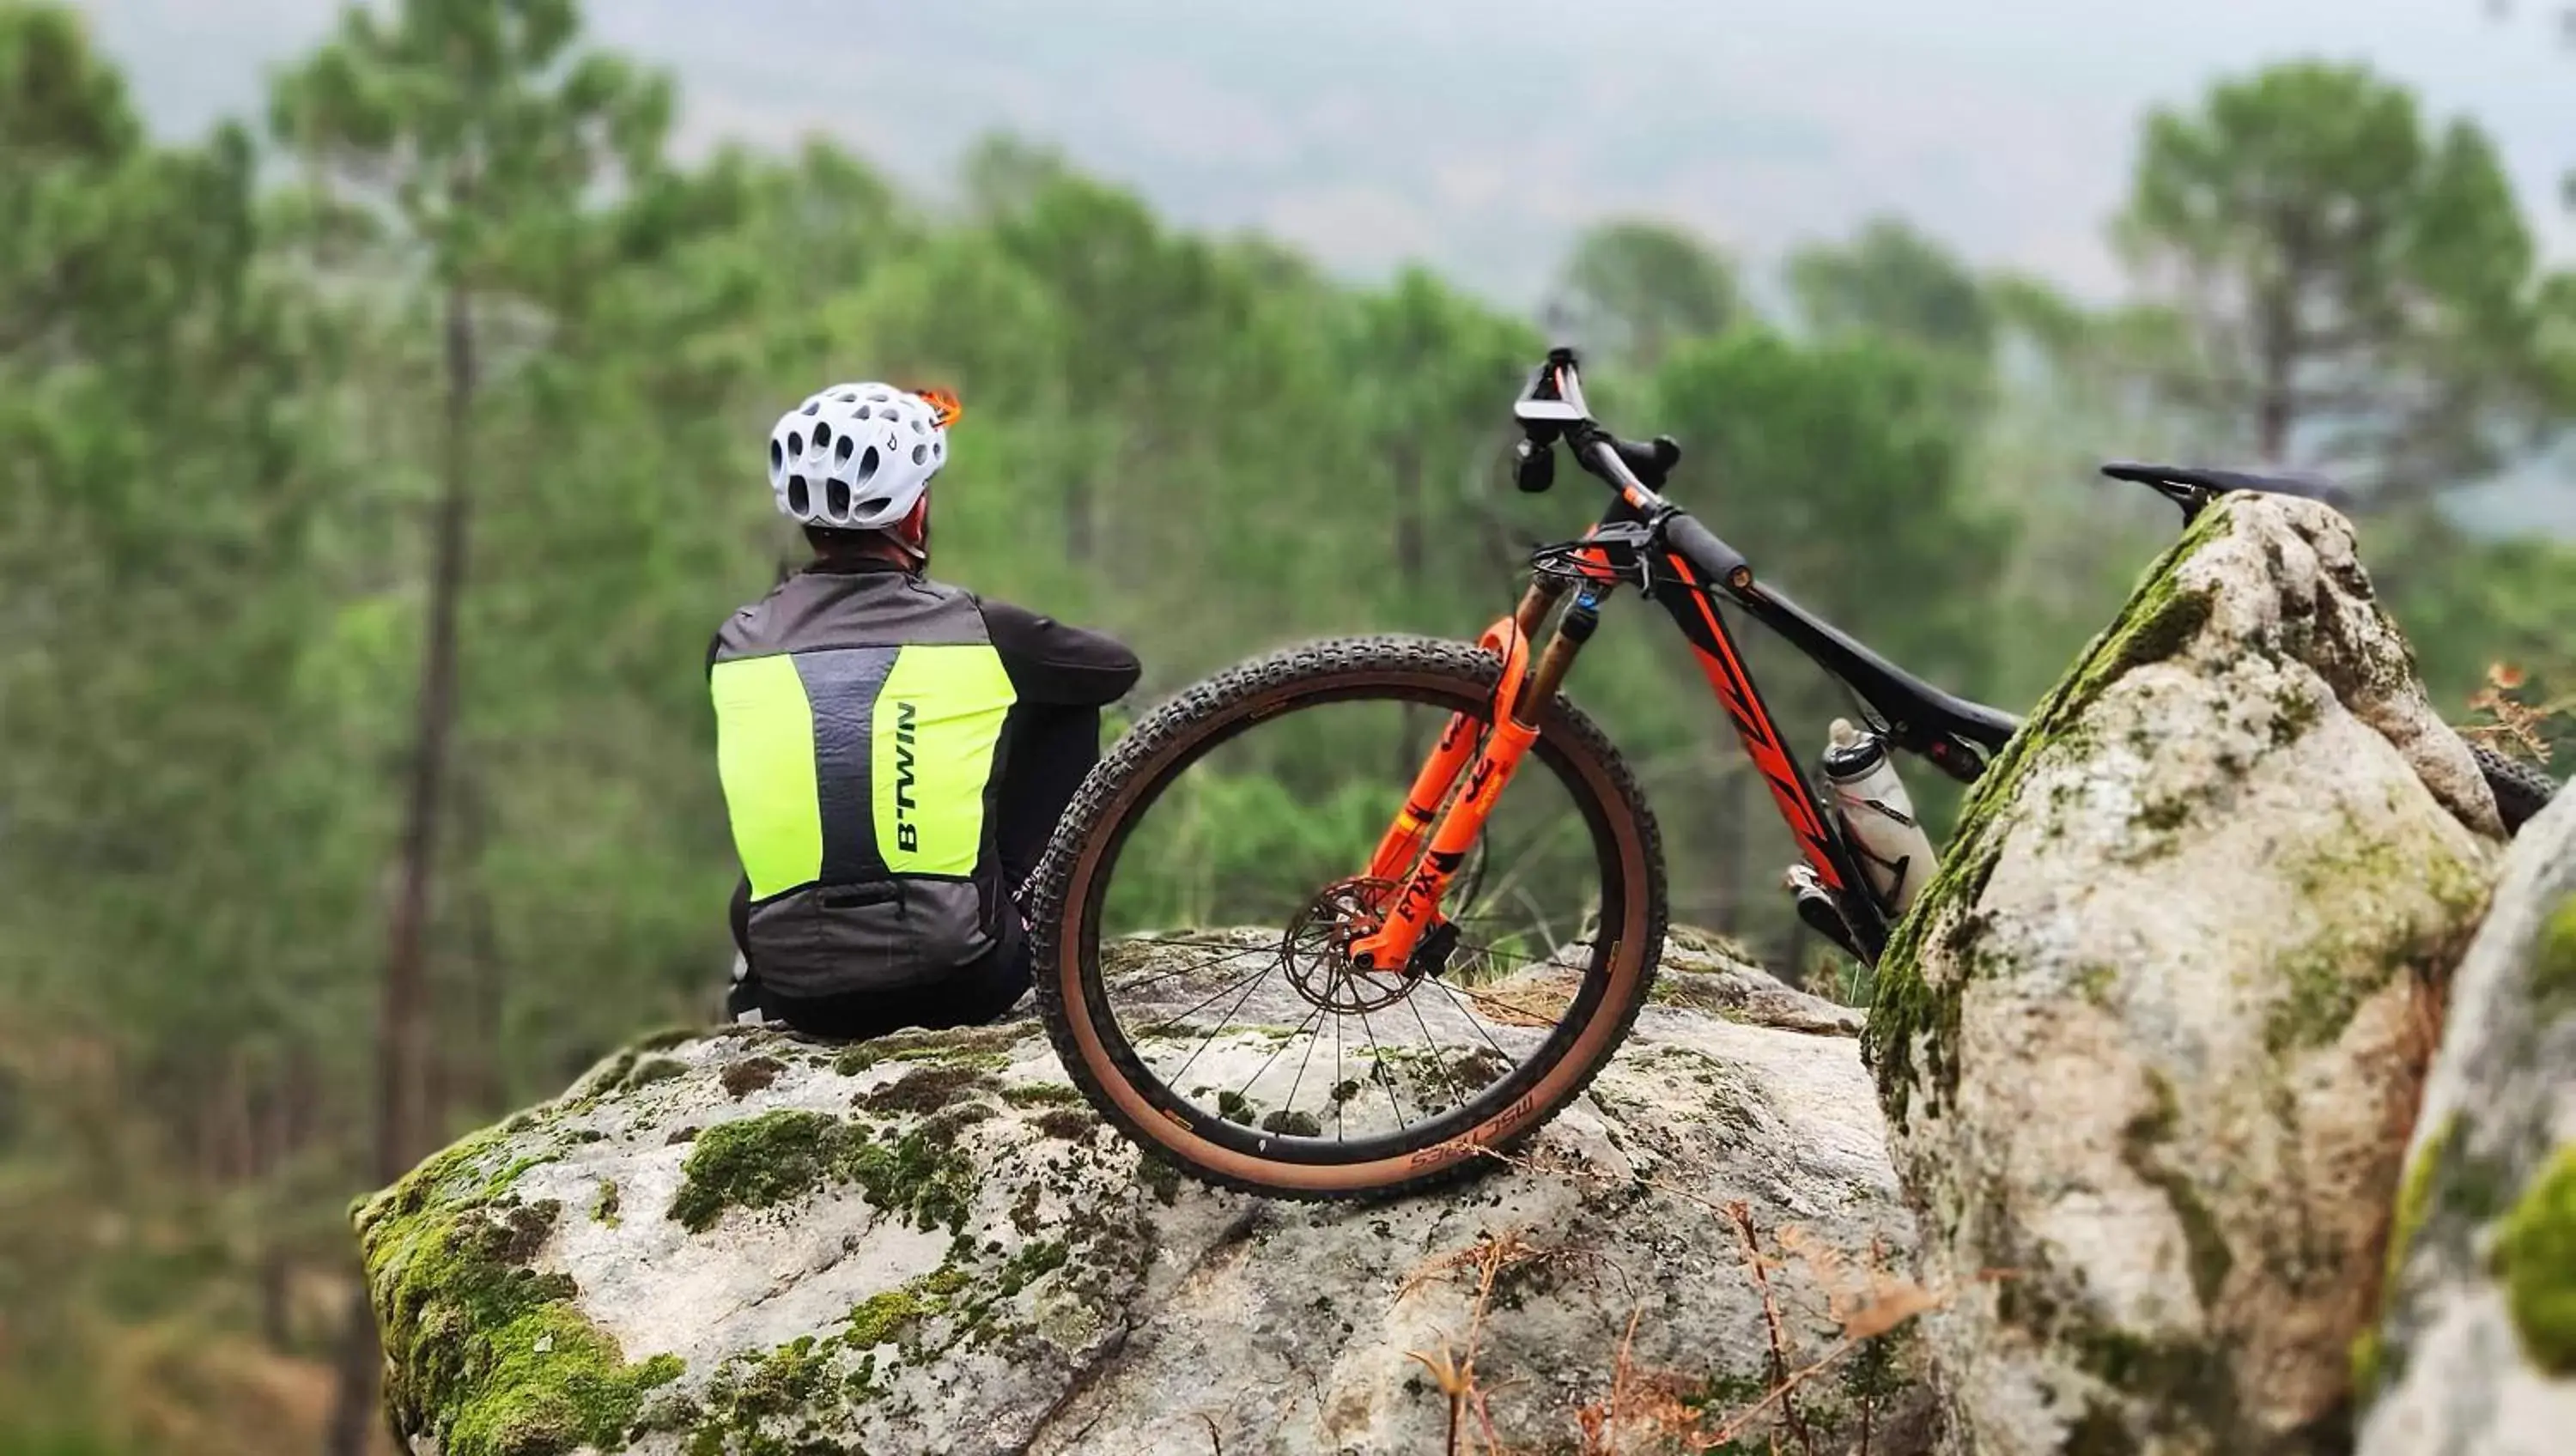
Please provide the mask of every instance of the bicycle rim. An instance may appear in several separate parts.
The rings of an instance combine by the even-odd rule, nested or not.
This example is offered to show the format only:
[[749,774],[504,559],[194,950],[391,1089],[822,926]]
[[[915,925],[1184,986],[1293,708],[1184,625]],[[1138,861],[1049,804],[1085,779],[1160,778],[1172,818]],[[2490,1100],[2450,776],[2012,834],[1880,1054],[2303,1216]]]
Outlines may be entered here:
[[[1461,953],[1436,973],[1398,977],[1350,972],[1311,931],[1333,892],[1368,894],[1349,881],[1401,798],[1417,751],[1453,711],[1484,719],[1492,662],[1462,645],[1377,639],[1235,669],[1142,723],[1087,793],[1042,946],[1043,995],[1069,1065],[1104,1113],[1204,1178],[1294,1196],[1336,1196],[1417,1185],[1535,1128],[1587,1083],[1635,1014],[1661,933],[1661,867],[1650,818],[1597,728],[1555,712],[1457,882],[1474,898],[1443,903],[1461,927]],[[1250,782],[1221,762],[1243,747],[1251,762],[1345,709],[1384,710],[1413,704],[1413,735],[1373,753],[1308,755],[1290,792],[1306,835],[1342,826],[1301,863],[1238,817],[1200,848],[1209,880],[1269,891],[1265,914],[1172,899],[1165,829],[1223,797],[1192,786]],[[1137,912],[1128,888],[1171,902]]]

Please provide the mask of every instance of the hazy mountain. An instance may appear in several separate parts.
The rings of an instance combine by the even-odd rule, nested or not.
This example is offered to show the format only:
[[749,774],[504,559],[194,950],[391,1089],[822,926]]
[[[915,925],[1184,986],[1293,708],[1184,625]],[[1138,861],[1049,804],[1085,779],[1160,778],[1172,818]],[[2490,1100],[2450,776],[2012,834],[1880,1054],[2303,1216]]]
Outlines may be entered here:
[[[2567,236],[2555,203],[2557,175],[2576,158],[2576,130],[2565,125],[2576,68],[2539,14],[2498,22],[2478,0],[2161,0],[2153,5],[2079,0],[1849,0],[1756,4],[1735,0],[1081,0],[723,0],[592,0],[591,26],[606,41],[673,68],[686,89],[688,142],[728,135],[779,143],[818,129],[849,140],[907,179],[935,186],[959,147],[986,128],[1007,127],[1061,143],[1083,164],[1141,187],[1166,212],[1204,226],[1260,226],[1354,272],[1420,256],[1511,302],[1533,297],[1576,226],[1607,211],[1644,211],[1683,219],[1759,258],[1882,209],[1903,213],[1982,260],[2033,268],[2095,293],[2116,284],[2100,225],[2120,201],[2139,112],[2155,100],[2187,97],[2214,75],[2301,53],[2367,59],[2419,86],[2437,111],[2468,111],[2494,130],[2555,240]],[[338,7],[329,0],[88,0],[99,36],[129,67],[156,122],[179,131],[257,105],[263,70],[312,41]]]

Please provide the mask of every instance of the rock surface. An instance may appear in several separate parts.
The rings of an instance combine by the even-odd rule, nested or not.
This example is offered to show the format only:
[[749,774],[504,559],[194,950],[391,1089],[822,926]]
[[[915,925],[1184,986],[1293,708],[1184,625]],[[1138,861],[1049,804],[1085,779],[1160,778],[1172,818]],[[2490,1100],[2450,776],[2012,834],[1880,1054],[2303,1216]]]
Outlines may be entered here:
[[[359,1210],[357,1222],[388,1351],[389,1409],[416,1453],[533,1456],[606,1449],[699,1456],[818,1452],[1410,1453],[1444,1450],[1453,1410],[1521,1450],[1578,1450],[1586,1427],[1616,1417],[1631,1451],[1686,1433],[1717,1436],[1787,1371],[1834,1359],[1734,1432],[1745,1448],[1920,1453],[1932,1445],[1921,1340],[1897,1320],[1920,1300],[1893,1276],[1914,1254],[1877,1103],[1844,1012],[1742,965],[1721,941],[1683,934],[1631,1041],[1592,1090],[1507,1167],[1438,1194],[1384,1205],[1293,1205],[1207,1191],[1147,1161],[1102,1126],[1068,1086],[1034,1020],[834,1048],[757,1030],[645,1045],[602,1064],[562,1098],[450,1149]],[[1130,942],[1139,967],[1166,951]]]
[[1891,1124],[1896,1167],[1923,1220],[1926,1282],[1956,1297],[1927,1323],[1956,1449],[1975,1453],[2332,1450],[2349,1421],[2349,1349],[2366,1322],[2441,983],[2473,933],[2487,897],[2498,821],[2472,760],[2426,705],[2403,641],[2374,603],[2347,524],[2323,505],[2239,495],[2204,514],[2002,754],[1968,805],[1939,874],[1883,959],[1868,1040]]
[[2390,1242],[2388,1312],[2380,1334],[2357,1350],[2357,1375],[2370,1393],[2359,1449],[2366,1456],[2550,1456],[2576,1447],[2576,796],[2571,794],[2525,825],[2508,854],[2491,909],[2457,977],[2414,1138]]

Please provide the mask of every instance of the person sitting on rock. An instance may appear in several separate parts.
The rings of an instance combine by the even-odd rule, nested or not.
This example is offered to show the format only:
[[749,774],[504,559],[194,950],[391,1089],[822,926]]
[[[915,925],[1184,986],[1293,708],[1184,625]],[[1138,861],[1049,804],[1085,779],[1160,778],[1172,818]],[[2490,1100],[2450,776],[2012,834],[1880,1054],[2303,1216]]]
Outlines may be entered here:
[[953,395],[856,382],[825,388],[782,417],[769,437],[769,477],[778,509],[800,524],[816,558],[724,624],[709,648],[708,679],[717,720],[719,775],[742,871],[729,916],[739,955],[726,1011],[736,1021],[776,1021],[819,1038],[860,1039],[907,1027],[940,1028],[989,1022],[1005,1014],[1032,983],[1025,926],[1016,899],[1099,751],[1101,712],[1138,681],[1139,660],[1118,641],[928,578],[930,483],[945,465],[949,427],[961,412]]

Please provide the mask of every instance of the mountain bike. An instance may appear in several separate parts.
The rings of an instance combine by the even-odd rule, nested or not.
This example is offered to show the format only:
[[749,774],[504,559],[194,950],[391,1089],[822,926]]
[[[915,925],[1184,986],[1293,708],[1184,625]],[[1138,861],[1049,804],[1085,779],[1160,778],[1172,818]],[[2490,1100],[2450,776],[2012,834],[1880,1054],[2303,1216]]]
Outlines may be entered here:
[[[1221,670],[1140,719],[1087,778],[1030,886],[1037,1005],[1068,1073],[1104,1118],[1149,1150],[1210,1184],[1299,1199],[1398,1195],[1462,1176],[1566,1107],[1605,1065],[1646,1003],[1667,935],[1667,890],[1660,832],[1639,778],[1592,719],[1558,693],[1614,591],[1629,587],[1673,618],[1801,855],[1785,877],[1801,918],[1862,964],[1876,962],[1897,909],[1845,817],[1810,781],[1749,672],[1722,606],[1770,628],[1852,692],[1880,741],[1972,784],[2020,726],[2015,715],[1956,696],[1912,675],[1759,578],[1747,557],[1660,493],[1682,452],[1673,440],[1622,441],[1591,418],[1573,350],[1557,349],[1531,375],[1516,403],[1515,483],[1526,493],[1550,488],[1560,447],[1611,491],[1611,505],[1580,538],[1536,549],[1518,606],[1472,642],[1378,635],[1311,642]],[[2192,516],[2229,490],[2332,495],[2302,478],[2119,463],[2105,473],[2149,484]],[[2549,798],[2547,778],[2478,749],[2511,824]]]

